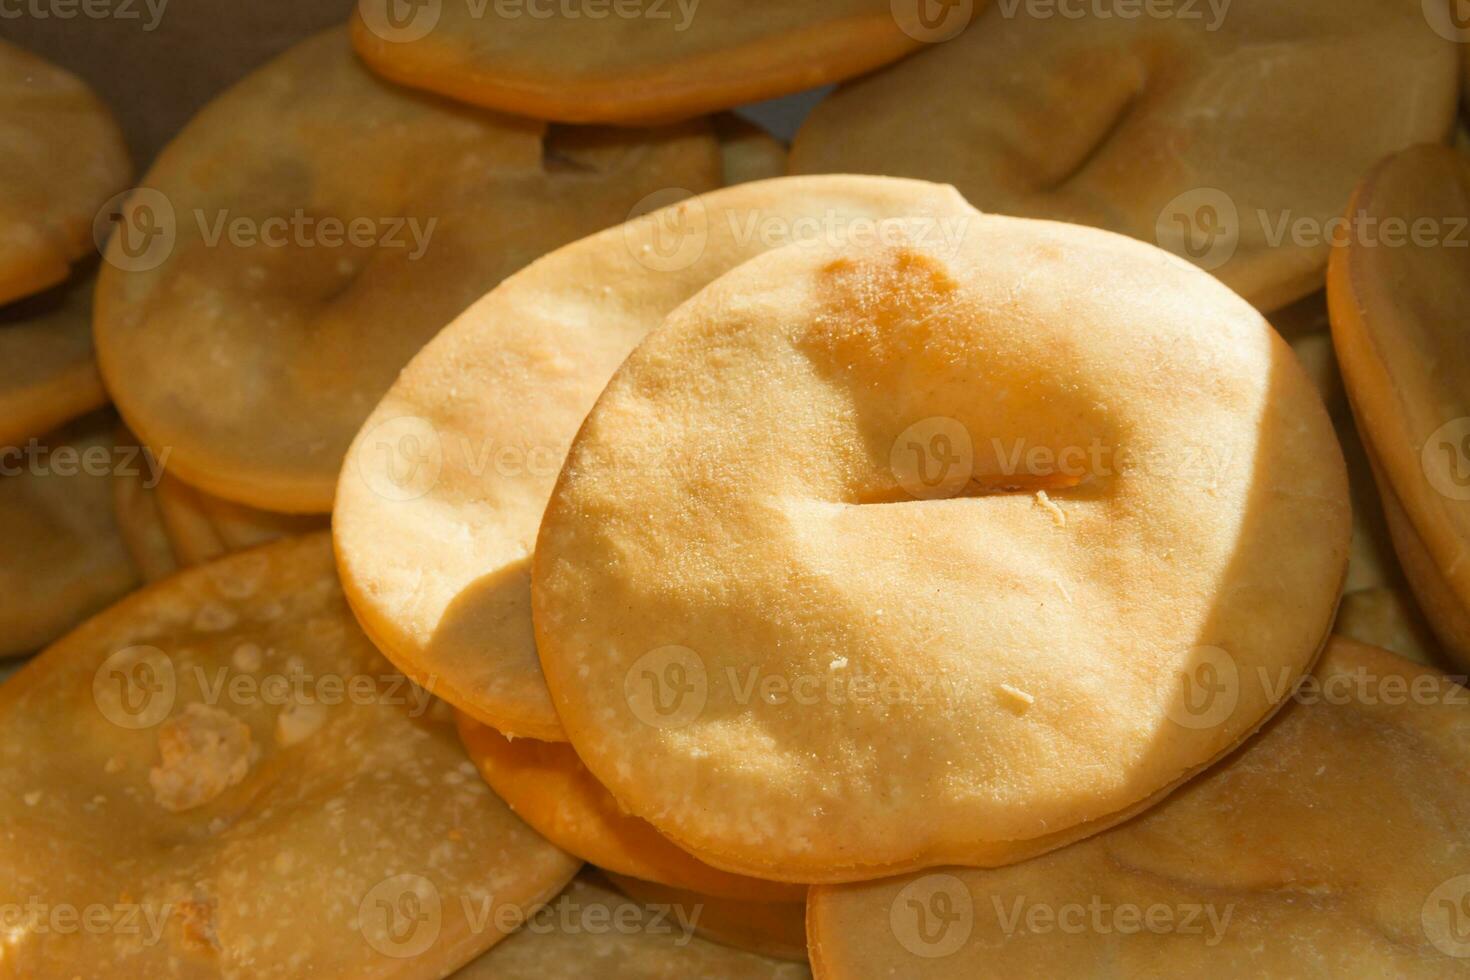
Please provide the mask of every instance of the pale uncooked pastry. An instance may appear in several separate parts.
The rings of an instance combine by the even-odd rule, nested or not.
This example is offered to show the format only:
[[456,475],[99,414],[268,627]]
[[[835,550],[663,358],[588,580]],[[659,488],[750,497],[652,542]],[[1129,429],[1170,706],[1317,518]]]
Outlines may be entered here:
[[689,980],[700,977],[712,980],[810,980],[806,966],[719,945],[696,936],[694,925],[703,914],[703,908],[625,898],[590,876],[582,876],[502,944],[454,975],[452,980]]
[[108,603],[135,587],[139,579],[116,523],[111,498],[112,473],[138,463],[138,450],[114,444],[115,418],[92,414],[25,446],[0,447],[0,579],[0,658],[35,652]]
[[987,977],[1304,976],[1463,977],[1470,944],[1464,935],[1463,904],[1470,891],[1470,860],[1465,847],[1470,806],[1470,693],[1441,674],[1374,648],[1334,639],[1309,688],[1244,749],[1140,818],[1082,843],[999,871],[947,869],[866,884],[812,889],[808,922],[815,975],[844,980],[902,976],[914,980],[980,980]]
[[670,311],[732,266],[799,236],[824,235],[861,240],[907,224],[924,225],[935,239],[957,236],[975,214],[951,188],[919,182],[863,177],[818,177],[751,183],[675,204],[557,251],[507,281],[440,333],[406,368],[359,433],[344,465],[334,517],[335,542],[345,589],[356,614],[376,643],[397,666],[476,719],[510,735],[555,741],[566,739],[541,673],[530,618],[529,558],[543,511],[571,440],[612,373],[642,337]]
[[329,519],[321,515],[283,514],[261,510],[214,497],[187,484],[166,472],[158,482],[155,493],[161,520],[174,553],[182,566],[187,567],[211,561],[230,553],[244,550],[284,538],[329,528]]
[[804,900],[804,887],[734,875],[712,868],[677,848],[645,822],[624,812],[615,798],[588,773],[569,744],[510,738],[460,713],[457,722],[462,743],[487,784],[529,825],[564,850],[602,868],[696,892],[743,900],[790,902]]
[[798,244],[751,259],[698,293],[645,339],[614,376],[575,440],[542,524],[534,555],[532,600],[538,650],[558,713],[580,758],[624,806],[701,859],[730,871],[794,881],[851,881],[942,863],[1003,864],[1045,851],[1119,821],[1231,749],[1276,709],[1291,688],[1263,683],[1305,673],[1327,637],[1346,568],[1350,521],[1345,467],[1325,409],[1294,355],[1260,315],[1211,276],[1150,245],[1080,226],[976,214],[955,242],[872,246]]
[[1273,310],[1322,287],[1334,219],[1340,218],[1355,182],[1379,157],[1423,140],[1442,140],[1451,129],[1458,97],[1458,48],[1428,28],[1420,0],[1239,0],[1220,9],[1200,5],[1193,16],[1121,15],[1108,4],[1077,4],[1073,16],[1038,17],[992,5],[957,39],[843,88],[817,107],[794,140],[792,172],[871,172],[950,181],[981,210],[1091,224],[1163,245],[1201,264],[1264,311]]
[[1348,592],[1344,595],[1334,626],[1334,634],[1365,644],[1382,648],[1424,665],[1439,666],[1442,662],[1442,656],[1432,632],[1407,590],[1403,588],[1377,587]]
[[[720,184],[720,152],[706,124],[656,131],[555,131],[398,89],[366,71],[339,29],[301,43],[212,102],[161,155],[122,215],[137,255],[114,236],[97,292],[96,335],[103,376],[133,430],[157,451],[171,450],[169,467],[188,483],[219,497],[275,512],[329,511],[342,455],[368,412],[423,343],[500,280],[550,249],[623,220],[645,196],[671,186],[701,191]],[[142,249],[146,229],[156,230],[150,249]]]
[[1448,653],[1470,664],[1470,230],[1470,158],[1442,145],[1424,145],[1400,153],[1378,164],[1359,185],[1348,210],[1355,223],[1343,246],[1334,250],[1329,276],[1329,296],[1334,342],[1363,442],[1374,465],[1395,549],[1421,606]]
[[605,872],[608,879],[622,892],[635,900],[673,908],[700,909],[695,929],[702,935],[716,942],[768,956],[805,963],[808,959],[805,929],[806,900],[791,902],[756,902],[713,897],[612,873]]
[[888,0],[701,0],[648,4],[590,15],[585,10],[553,5],[494,5],[477,13],[472,4],[438,3],[418,8],[407,16],[389,0],[360,0],[352,22],[353,41],[360,54],[377,71],[398,82],[509,113],[566,122],[632,122],[689,118],[708,112],[792,93],[859,75],[919,48],[922,38],[904,30],[915,25],[898,17],[914,4]]
[[715,130],[720,142],[723,182],[726,186],[784,176],[787,169],[788,149],[777,139],[759,126],[733,113],[720,113],[714,117]]
[[[155,581],[177,572],[180,566],[162,519],[156,490],[163,470],[146,450],[142,450],[137,465],[118,468],[113,475],[112,497],[115,518],[122,538],[134,565],[146,581]],[[118,434],[118,442],[128,446],[137,446],[137,439],[124,430]]]
[[[455,735],[449,709],[390,669],[355,625],[335,579],[328,537],[323,534],[283,542],[195,569],[148,588],[99,615],[42,654],[0,690],[0,826],[0,903],[19,912],[0,934],[0,972],[8,976],[221,977],[371,976],[413,978],[445,975],[491,947],[523,911],[556,895],[580,865],[530,830],[478,780]],[[46,910],[63,906],[134,912],[135,929],[63,932],[49,927]]]
[[46,292],[0,308],[0,447],[13,447],[42,436],[74,418],[103,406],[108,401],[93,356],[91,313],[92,276],[88,275]]
[[94,248],[94,220],[110,196],[125,189],[133,170],[120,132],[108,109],[78,78],[19,48],[0,39],[0,205],[0,305],[65,281],[71,264]]

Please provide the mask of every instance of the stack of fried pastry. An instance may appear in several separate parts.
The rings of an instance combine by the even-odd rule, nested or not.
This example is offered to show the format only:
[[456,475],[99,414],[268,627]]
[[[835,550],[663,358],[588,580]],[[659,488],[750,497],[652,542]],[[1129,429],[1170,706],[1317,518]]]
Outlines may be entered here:
[[[757,978],[1470,975],[1470,689],[1470,491],[1470,158],[1453,141],[1466,68],[1431,0],[1244,0],[1194,17],[1009,3],[948,5],[861,0],[539,7],[360,0],[344,26],[298,41],[209,103],[146,168],[135,188],[122,134],[98,96],[65,71],[0,41],[0,527],[0,657],[36,654],[0,685],[0,977]],[[835,82],[790,148],[730,109]]]

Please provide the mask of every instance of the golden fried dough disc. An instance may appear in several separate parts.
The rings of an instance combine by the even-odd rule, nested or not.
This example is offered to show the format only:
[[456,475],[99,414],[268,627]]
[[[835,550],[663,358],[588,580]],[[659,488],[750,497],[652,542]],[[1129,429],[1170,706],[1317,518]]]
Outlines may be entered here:
[[609,792],[589,774],[570,745],[526,739],[511,739],[459,712],[458,727],[463,744],[486,782],[528,824],[564,850],[603,868],[689,890],[738,899],[761,901],[794,901],[804,899],[804,887],[733,875],[706,865],[674,846],[644,821],[627,814]]
[[1240,0],[1223,9],[1198,7],[1195,16],[1118,15],[1109,4],[1077,4],[1074,16],[1036,17],[994,3],[958,38],[843,89],[818,106],[794,140],[792,172],[884,173],[953,182],[981,210],[1096,225],[1162,245],[1211,270],[1261,310],[1274,310],[1321,287],[1333,229],[1358,178],[1377,158],[1421,140],[1443,140],[1455,116],[1458,49],[1426,26],[1422,5],[1414,0]]
[[670,186],[699,191],[719,184],[718,147],[705,125],[674,130],[544,134],[539,124],[502,118],[397,89],[368,72],[354,57],[342,30],[303,42],[211,103],[165,151],[126,207],[98,285],[96,334],[103,375],[131,427],[155,449],[171,448],[170,466],[182,480],[216,496],[275,512],[329,511],[342,455],[366,414],[422,343],[505,276],[556,246],[622,220],[644,196]]
[[244,550],[287,537],[328,529],[330,519],[321,515],[283,514],[261,510],[215,497],[192,487],[172,475],[164,474],[157,485],[157,501],[164,527],[178,560],[186,567],[204,563],[236,551]]
[[565,6],[503,5],[477,11],[472,3],[423,4],[407,16],[389,0],[359,0],[351,28],[357,52],[378,72],[398,82],[509,113],[564,122],[631,122],[688,118],[750,102],[781,96],[862,74],[911,52],[922,43],[904,3],[887,0],[825,0],[793,4],[784,0],[672,0],[667,4],[644,2],[597,14]]
[[625,807],[698,857],[726,870],[790,881],[852,881],[940,863],[1006,864],[1113,824],[1229,750],[1273,712],[1287,692],[1260,681],[1306,672],[1327,636],[1347,564],[1350,518],[1344,465],[1326,411],[1295,357],[1259,314],[1210,276],[1152,246],[1084,227],[976,214],[956,241],[870,245],[797,244],[748,260],[682,305],[628,357],[582,426],[549,502],[535,550],[532,594],[537,647],[559,715],[579,756]]
[[552,741],[566,740],[542,675],[532,634],[529,599],[529,557],[543,511],[571,439],[608,379],[637,342],[671,310],[734,265],[797,236],[824,235],[859,238],[878,234],[886,221],[928,222],[935,237],[957,234],[974,213],[952,189],[919,182],[863,177],[819,177],[747,184],[666,208],[562,249],[513,277],[452,323],[412,361],[363,427],[344,465],[333,521],[338,560],[349,601],[366,630],[395,665],[468,714],[506,734]]
[[495,944],[524,910],[557,894],[579,863],[535,834],[480,782],[458,743],[448,709],[390,668],[356,627],[336,581],[326,534],[294,539],[222,560],[153,585],[89,621],[33,661],[0,691],[0,760],[0,899],[8,907],[136,909],[140,929],[99,936],[53,930],[47,917],[10,919],[0,937],[0,974],[131,977],[442,977]]
[[65,281],[71,264],[92,250],[94,218],[111,196],[125,188],[133,171],[121,133],[108,110],[78,78],[18,47],[0,40],[0,175],[0,305]]
[[91,317],[92,277],[88,274],[56,288],[0,308],[0,446],[16,446],[48,432],[81,415],[103,406],[108,401],[93,356]]
[[759,126],[732,113],[719,113],[713,119],[715,130],[720,142],[723,176],[723,182],[726,186],[784,176],[787,170],[787,148],[777,139]]
[[538,912],[516,934],[456,974],[452,980],[693,980],[808,980],[810,973],[806,966],[735,949],[704,940],[694,933],[704,908],[625,898],[588,875],[575,879],[565,892]]
[[807,959],[805,924],[805,899],[793,902],[759,902],[713,897],[608,872],[607,877],[620,891],[637,901],[700,910],[696,926],[698,933],[713,941],[773,957],[805,963]]
[[1470,229],[1470,159],[1448,147],[1426,144],[1380,162],[1359,185],[1348,211],[1352,224],[1341,247],[1334,250],[1329,276],[1329,295],[1334,342],[1359,429],[1376,470],[1396,550],[1421,605],[1448,652],[1470,664]]
[[1424,665],[1437,666],[1443,661],[1432,632],[1408,591],[1400,588],[1378,587],[1349,592],[1344,595],[1334,627],[1334,634],[1365,644],[1382,648]]
[[136,586],[138,578],[116,523],[111,500],[112,473],[138,464],[138,449],[114,444],[115,418],[94,413],[40,439],[21,446],[0,447],[0,605],[0,658],[37,651],[91,614]]
[[1462,976],[1469,947],[1463,929],[1463,903],[1470,890],[1470,859],[1464,847],[1470,812],[1470,694],[1442,674],[1373,648],[1336,638],[1299,700],[1238,753],[1136,820],[1071,847],[1000,870],[944,869],[867,884],[813,888],[808,921],[815,975],[846,980],[900,976],[914,980],[977,980],[988,977],[1215,976]]
[[[148,451],[142,450],[141,464],[119,469],[114,474],[112,489],[113,508],[119,531],[133,563],[147,582],[155,581],[173,574],[180,566],[164,525],[157,493],[161,470]],[[117,439],[123,445],[136,446],[137,440],[124,430]]]

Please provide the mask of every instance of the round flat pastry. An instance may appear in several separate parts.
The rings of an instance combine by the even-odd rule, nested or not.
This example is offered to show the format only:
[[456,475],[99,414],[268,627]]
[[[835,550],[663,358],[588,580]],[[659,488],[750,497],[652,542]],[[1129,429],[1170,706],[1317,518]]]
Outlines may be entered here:
[[732,113],[719,113],[714,118],[714,127],[720,142],[723,176],[723,183],[727,186],[780,177],[786,175],[788,158],[787,147],[761,127]]
[[[342,976],[396,978],[443,976],[478,956],[567,883],[580,864],[530,830],[478,780],[455,735],[449,709],[391,669],[357,628],[336,584],[328,536],[316,534],[237,555],[152,585],[91,620],[39,656],[0,690],[0,811],[0,902],[20,912],[0,935],[0,972],[18,976],[105,976],[122,978]],[[110,929],[54,929],[50,909],[85,909]]]
[[91,313],[93,278],[89,275],[0,308],[0,446],[17,446],[29,439],[39,437],[73,419],[103,406],[108,401],[93,356]]
[[863,239],[907,223],[922,225],[936,238],[957,235],[975,214],[953,189],[920,182],[864,177],[819,177],[751,183],[659,210],[561,249],[510,279],[442,331],[406,368],[359,433],[343,469],[333,523],[338,560],[349,601],[371,637],[400,669],[476,719],[510,735],[555,742],[566,739],[541,673],[530,618],[530,554],[541,518],[570,441],[613,372],[642,337],[670,311],[734,265],[793,238],[813,235]]
[[567,131],[460,107],[389,85],[361,67],[340,29],[299,44],[210,104],[166,149],[124,209],[97,287],[96,337],[103,376],[129,426],[154,449],[170,448],[169,468],[190,484],[218,497],[271,511],[306,513],[329,511],[343,453],[368,412],[421,344],[503,278],[552,248],[624,219],[644,196],[672,186],[701,191],[720,184],[719,147],[705,124],[660,131]]
[[[161,469],[146,450],[141,450],[139,464],[120,468],[113,475],[112,493],[114,513],[121,536],[134,565],[146,581],[152,582],[172,574],[178,570],[180,565],[164,525],[157,493],[157,486],[161,476]],[[125,431],[119,434],[118,443],[135,447],[138,441]]]
[[921,980],[1030,976],[1461,976],[1470,946],[1464,932],[1464,899],[1470,892],[1470,857],[1464,848],[1470,814],[1470,693],[1439,672],[1349,641],[1335,640],[1299,700],[1234,756],[1134,821],[1053,854],[999,870],[945,869],[872,883],[812,889],[808,921],[815,975],[846,980],[899,976]]
[[812,88],[870,71],[915,50],[922,42],[905,4],[888,0],[824,0],[795,4],[779,0],[676,0],[667,4],[643,3],[595,16],[571,6],[495,5],[488,11],[457,3],[422,5],[405,18],[390,0],[359,0],[352,24],[353,42],[365,61],[381,74],[398,82],[508,113],[565,122],[628,122],[681,119]]
[[1470,664],[1470,324],[1470,232],[1470,159],[1443,145],[1424,145],[1379,162],[1358,187],[1348,211],[1352,223],[1342,246],[1334,250],[1329,276],[1329,297],[1334,343],[1360,432],[1376,473],[1395,548],[1420,604],[1448,653]]
[[180,563],[186,567],[204,563],[234,552],[244,550],[284,538],[329,528],[329,519],[323,515],[283,514],[261,510],[215,497],[194,488],[166,472],[159,480],[156,489],[156,497],[161,519],[172,548]]
[[0,301],[1,305],[65,281],[71,264],[92,251],[94,218],[110,197],[126,187],[133,171],[119,128],[102,102],[75,76],[0,39],[0,175]]
[[1164,246],[1210,270],[1262,310],[1270,311],[1321,288],[1333,230],[1357,179],[1379,157],[1422,140],[1442,140],[1454,121],[1458,48],[1428,27],[1421,3],[1410,0],[1244,0],[1222,7],[1163,5],[1165,12],[1120,16],[1109,4],[1076,5],[1071,16],[1022,16],[992,4],[962,35],[880,73],[854,82],[820,104],[796,136],[791,159],[792,172],[884,173],[952,182],[981,210],[1097,225]]
[[653,330],[618,371],[579,431],[547,508],[534,554],[532,601],[537,645],[557,711],[580,758],[629,811],[710,865],[790,881],[850,882],[942,863],[1000,865],[1042,852],[1121,820],[1227,752],[1277,709],[1295,677],[1308,670],[1327,636],[1347,565],[1350,517],[1344,464],[1326,411],[1295,356],[1259,314],[1215,279],[1153,246],[1081,226],[977,214],[953,243],[797,244],[753,258],[705,288]]
[[111,499],[112,474],[137,459],[137,448],[114,444],[114,418],[94,413],[25,446],[0,447],[0,595],[0,658],[35,652],[87,617],[136,586],[139,580],[116,522]]
[[484,780],[523,820],[562,849],[602,868],[686,890],[735,899],[768,902],[804,900],[805,887],[733,875],[710,867],[677,848],[644,821],[627,814],[604,786],[591,776],[568,744],[509,738],[461,713],[457,718],[461,740]]
[[806,966],[719,945],[694,935],[702,908],[625,898],[590,876],[576,878],[563,894],[537,912],[519,932],[453,976],[453,980],[684,980],[695,977],[716,980],[808,980],[810,973]]
[[699,911],[695,927],[699,934],[719,943],[777,958],[807,963],[805,923],[806,899],[794,902],[755,902],[709,896],[607,872],[608,879],[624,894],[640,902]]

